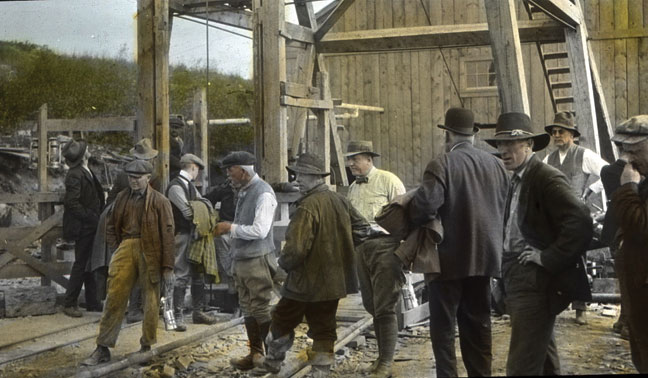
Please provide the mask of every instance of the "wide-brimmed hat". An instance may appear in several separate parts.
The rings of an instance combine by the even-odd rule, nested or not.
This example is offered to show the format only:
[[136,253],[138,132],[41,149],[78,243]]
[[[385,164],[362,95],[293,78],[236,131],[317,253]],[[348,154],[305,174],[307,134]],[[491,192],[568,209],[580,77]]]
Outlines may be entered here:
[[286,166],[286,169],[292,172],[299,173],[324,176],[324,177],[330,175],[330,172],[326,172],[326,169],[324,161],[315,155],[309,153],[301,154],[294,165]]
[[62,147],[62,152],[63,156],[66,160],[67,165],[72,168],[81,164],[82,160],[87,148],[87,143],[85,140],[81,140],[77,141],[72,139]]
[[373,157],[377,157],[381,155],[373,151],[373,145],[372,141],[350,141],[347,148],[347,152],[344,156],[348,158],[360,154],[367,154]]
[[248,165],[253,165],[256,163],[256,159],[254,155],[248,152],[244,151],[234,151],[229,154],[221,161],[220,166],[224,169],[233,166],[237,165],[241,166]]
[[438,125],[438,127],[458,134],[467,136],[471,136],[475,134],[479,131],[479,128],[475,126],[474,119],[474,115],[471,110],[463,108],[449,108],[445,115],[445,120],[443,125]]
[[508,141],[529,139],[533,139],[534,143],[533,147],[533,151],[538,151],[544,149],[548,144],[550,140],[550,136],[545,133],[534,133],[529,116],[527,114],[516,112],[502,113],[498,118],[495,130],[495,138],[485,139],[487,143],[496,148],[497,148],[497,141]]
[[130,154],[137,159],[145,160],[149,160],[154,158],[158,156],[158,151],[152,148],[152,141],[148,138],[144,138],[137,142],[134,147],[130,150]]
[[614,142],[625,144],[635,144],[648,139],[648,115],[638,115],[627,120],[618,125],[615,130],[615,135],[610,139]]
[[185,164],[190,163],[196,164],[200,169],[204,169],[205,168],[205,164],[202,159],[195,155],[188,153],[189,154],[185,154],[181,157],[180,162],[181,165]]
[[553,123],[545,127],[546,132],[551,135],[553,127],[559,127],[570,131],[574,133],[574,137],[580,136],[580,132],[578,130],[575,124],[575,118],[573,112],[559,112],[555,114]]

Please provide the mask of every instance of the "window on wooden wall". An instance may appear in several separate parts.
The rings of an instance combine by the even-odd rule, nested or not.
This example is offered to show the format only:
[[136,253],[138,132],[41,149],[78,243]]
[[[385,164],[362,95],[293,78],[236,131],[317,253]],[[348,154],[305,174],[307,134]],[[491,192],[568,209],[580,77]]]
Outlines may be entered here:
[[460,84],[461,96],[466,97],[497,96],[497,87],[495,69],[492,57],[488,56],[482,56],[480,57],[464,57],[460,59]]

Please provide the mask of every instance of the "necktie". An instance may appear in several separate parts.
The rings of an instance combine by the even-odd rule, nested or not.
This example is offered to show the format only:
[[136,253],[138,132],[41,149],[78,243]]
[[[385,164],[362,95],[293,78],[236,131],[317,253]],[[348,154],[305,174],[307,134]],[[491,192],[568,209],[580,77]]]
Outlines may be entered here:
[[358,184],[363,184],[368,183],[368,177],[366,176],[359,176],[355,178],[355,182]]
[[507,197],[507,199],[505,211],[505,224],[507,224],[510,213],[510,209],[512,198],[515,192],[520,181],[520,177],[516,174],[512,174],[511,180]]

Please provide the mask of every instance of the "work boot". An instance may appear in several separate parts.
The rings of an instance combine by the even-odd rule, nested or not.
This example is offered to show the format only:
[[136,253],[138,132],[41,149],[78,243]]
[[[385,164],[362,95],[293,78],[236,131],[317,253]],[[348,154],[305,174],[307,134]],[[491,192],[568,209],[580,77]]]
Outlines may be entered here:
[[398,338],[398,330],[396,315],[379,318],[380,319],[374,319],[375,327],[379,330],[380,338],[378,344],[379,355],[378,364],[375,370],[371,372],[371,378],[388,378],[392,376],[392,365],[395,352],[396,343]]
[[263,368],[268,372],[276,374],[281,370],[281,365],[285,358],[286,352],[291,348],[294,341],[294,332],[275,338],[275,332],[268,331],[266,339],[267,351],[265,359],[263,361]]
[[205,307],[205,289],[203,284],[197,284],[195,285],[191,285],[191,291],[193,306],[193,310],[192,319],[194,324],[204,324],[211,325],[217,323],[218,319],[216,317],[209,314],[203,311]]
[[102,363],[109,362],[111,358],[111,355],[108,347],[98,345],[90,357],[81,362],[81,365],[86,366],[95,366]]
[[[329,377],[331,365],[335,362],[333,351],[333,341],[314,340],[313,348],[318,348],[317,351],[310,349],[307,350],[308,361],[311,366],[312,378],[324,378]],[[332,352],[325,352],[320,350],[329,350]]]
[[184,321],[184,316],[183,312],[184,304],[185,288],[181,287],[173,287],[173,297],[174,315],[176,322],[176,332],[184,332],[188,329]]
[[575,322],[580,325],[585,325],[587,324],[586,313],[585,315],[585,310],[576,310],[576,313]]
[[259,325],[254,317],[245,317],[244,322],[248,338],[249,353],[243,357],[230,359],[230,364],[235,368],[241,370],[250,370],[258,366],[262,366],[264,353],[263,346],[263,342],[260,335]]
[[63,309],[63,313],[68,316],[76,318],[82,317],[83,316],[81,311],[79,310],[77,306],[70,306],[68,307],[64,307]]

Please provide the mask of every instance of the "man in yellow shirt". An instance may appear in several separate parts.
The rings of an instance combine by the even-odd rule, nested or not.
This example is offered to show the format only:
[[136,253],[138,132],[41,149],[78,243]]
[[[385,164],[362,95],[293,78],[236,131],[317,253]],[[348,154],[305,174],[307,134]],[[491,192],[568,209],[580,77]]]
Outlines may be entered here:
[[401,261],[393,252],[401,242],[375,223],[375,217],[382,207],[406,191],[400,179],[393,173],[374,167],[373,158],[379,156],[373,149],[372,141],[351,141],[348,147],[346,156],[355,181],[349,186],[348,199],[355,208],[370,224],[375,235],[364,243],[358,250],[357,267],[364,308],[374,317],[374,329],[378,343],[379,357],[369,368],[370,377],[391,377],[391,370],[398,333],[396,306],[401,288],[405,281]]

